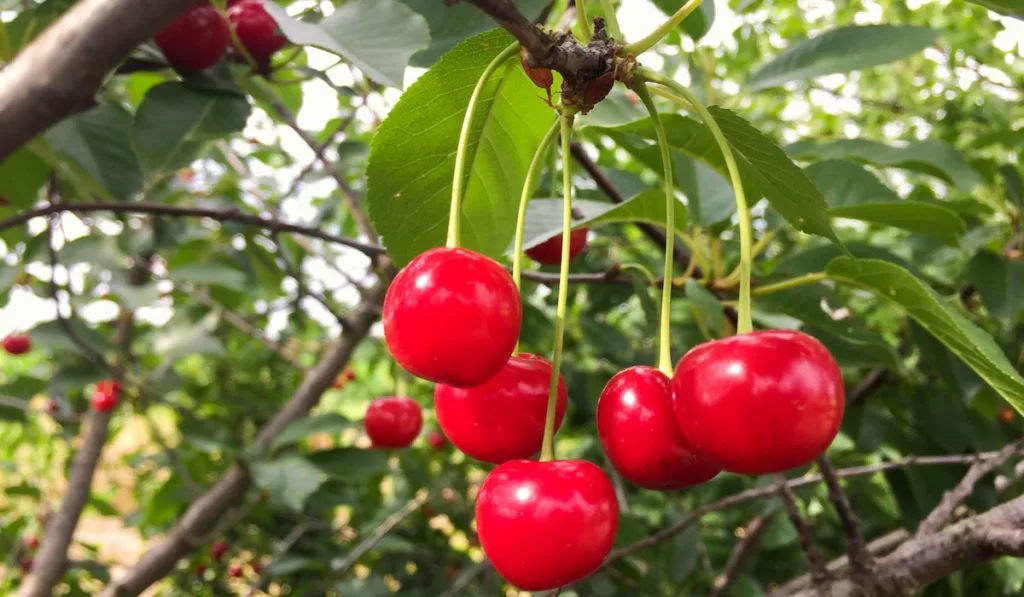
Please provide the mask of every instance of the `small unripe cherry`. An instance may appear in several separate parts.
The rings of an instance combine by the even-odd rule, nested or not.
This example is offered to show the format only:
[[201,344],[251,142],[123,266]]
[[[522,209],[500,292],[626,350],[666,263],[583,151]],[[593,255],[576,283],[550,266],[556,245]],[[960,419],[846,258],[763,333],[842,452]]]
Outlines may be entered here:
[[523,69],[530,80],[537,86],[546,90],[552,86],[553,82],[553,74],[550,69],[541,67],[531,67],[528,63],[527,57],[529,52],[523,47],[520,48],[520,58]]

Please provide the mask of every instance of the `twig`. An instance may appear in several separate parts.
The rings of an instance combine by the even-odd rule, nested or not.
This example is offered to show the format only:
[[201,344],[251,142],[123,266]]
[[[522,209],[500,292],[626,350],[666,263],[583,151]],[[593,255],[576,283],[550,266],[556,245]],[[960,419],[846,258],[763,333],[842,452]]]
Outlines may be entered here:
[[893,376],[888,370],[880,368],[875,368],[870,371],[862,380],[850,393],[848,397],[848,403],[851,405],[860,405],[875,392],[891,381]]
[[421,489],[418,495],[408,502],[400,509],[390,515],[379,525],[375,528],[373,532],[352,549],[346,557],[331,570],[332,574],[339,576],[344,574],[364,555],[369,551],[387,534],[411,514],[423,506],[430,497],[430,492]]
[[796,530],[801,548],[808,562],[811,577],[813,583],[820,594],[829,583],[830,577],[825,565],[825,560],[815,544],[812,531],[800,514],[795,495],[783,476],[779,474],[777,488],[787,515]]
[[760,537],[767,527],[767,523],[771,518],[771,514],[767,515],[759,514],[752,519],[744,528],[742,538],[735,546],[721,574],[714,580],[709,597],[723,597],[729,587],[736,579],[749,557],[758,546]]
[[998,453],[996,457],[975,463],[957,485],[951,490],[946,492],[940,502],[920,524],[915,536],[927,535],[938,531],[949,518],[958,505],[964,501],[972,492],[980,479],[995,470],[1024,448],[1024,439],[1002,448]]
[[[900,529],[877,538],[867,544],[867,548],[873,556],[883,556],[890,553],[907,540],[910,536],[906,530]],[[773,594],[786,594],[811,587],[811,579],[809,574],[804,574],[789,582]],[[849,564],[849,555],[843,555],[829,562],[826,567],[830,574],[837,577],[845,575]]]
[[290,356],[280,344],[266,337],[264,333],[251,324],[243,317],[217,303],[204,291],[197,291],[189,295],[198,303],[218,311],[223,319],[243,333],[255,339],[279,356],[283,360],[302,372],[307,368]]
[[438,597],[454,597],[460,593],[464,589],[478,576],[482,573],[490,569],[492,564],[486,559],[470,567],[461,573],[447,590]]
[[852,575],[860,581],[867,597],[872,597],[875,593],[873,586],[873,557],[868,549],[860,527],[860,523],[851,505],[827,456],[823,455],[816,460],[827,488],[829,496],[838,514],[844,533],[850,558],[850,566]]
[[[306,533],[316,528],[317,525],[307,522],[295,526],[285,537],[280,545],[275,550],[270,563],[271,564],[292,549]],[[248,588],[247,596],[250,597],[256,594],[262,584],[263,575],[259,574],[253,579]]]
[[305,281],[305,277],[298,267],[289,259],[276,233],[273,238],[277,252],[279,258],[284,265],[285,270],[288,274],[296,283],[297,297],[296,305],[297,307],[303,296],[309,296],[313,298],[327,311],[332,315],[339,324],[344,325],[346,320],[343,315],[337,311],[328,299],[322,294],[311,289]]
[[23,224],[34,218],[63,212],[86,213],[105,211],[117,213],[138,213],[185,217],[205,217],[220,221],[233,221],[258,226],[272,232],[291,232],[346,246],[359,251],[371,257],[375,257],[385,254],[385,249],[380,246],[362,242],[328,233],[313,227],[287,223],[279,220],[246,213],[236,209],[224,210],[194,207],[187,207],[138,201],[140,202],[104,202],[54,203],[7,218],[0,221],[0,231]]

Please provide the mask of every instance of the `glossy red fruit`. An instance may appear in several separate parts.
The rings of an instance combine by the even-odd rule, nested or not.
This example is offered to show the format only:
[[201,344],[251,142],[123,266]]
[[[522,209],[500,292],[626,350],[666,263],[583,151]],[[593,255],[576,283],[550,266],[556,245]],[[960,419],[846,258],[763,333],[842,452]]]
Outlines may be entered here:
[[267,62],[273,54],[285,46],[288,40],[282,35],[276,22],[265,10],[260,0],[245,0],[231,4],[227,12],[229,23],[252,58],[259,62]]
[[211,544],[210,551],[212,559],[218,562],[229,550],[229,545],[224,540],[218,540]]
[[154,36],[154,41],[170,64],[177,70],[183,72],[199,71],[213,66],[225,54],[230,42],[230,34],[228,25],[214,6],[202,1],[192,5]]
[[108,412],[114,409],[117,405],[119,401],[119,395],[114,392],[102,390],[98,387],[93,393],[91,397],[91,405],[93,409],[99,412]]
[[635,366],[620,372],[611,379],[601,393],[597,406],[597,428],[603,448],[613,466],[625,479],[640,487],[658,490],[676,490],[706,482],[718,474],[721,470],[710,458],[696,451],[685,441],[676,424],[671,397],[671,384],[669,378],[653,367]]
[[241,578],[243,575],[243,570],[241,566],[236,564],[234,564],[228,567],[228,576],[231,578]]
[[500,574],[518,588],[530,591],[550,590],[580,580],[595,571],[609,553],[614,543],[618,525],[618,507],[613,487],[604,473],[594,464],[579,459],[547,462],[516,460],[501,465],[492,471],[483,482],[476,503],[476,520],[477,530],[484,552]]
[[422,426],[422,411],[420,405],[409,397],[382,397],[373,401],[367,410],[364,420],[364,427],[374,446],[384,448],[400,448],[405,447],[412,443],[418,435]]
[[21,334],[13,334],[3,339],[2,344],[4,350],[9,354],[15,356],[24,354],[30,351],[32,347],[32,341],[30,336]]
[[434,430],[427,435],[427,443],[435,450],[442,450],[448,445],[448,441],[444,434],[438,431]]
[[27,557],[20,560],[19,565],[20,570],[23,574],[27,574],[31,573],[34,567],[34,559],[31,557]]
[[[441,384],[435,385],[434,402],[439,425],[453,445],[471,457],[487,462],[499,464],[510,460],[528,458],[539,452],[542,442],[552,370],[551,364],[542,357],[526,353],[522,353],[509,359],[496,375],[481,385],[471,388],[458,388]],[[556,430],[560,426],[565,414],[567,395],[564,381],[560,376],[556,406]]]
[[845,399],[841,372],[833,357],[819,341],[799,331],[785,330],[768,330],[739,335],[699,345],[686,354],[677,366],[672,383],[675,416],[683,436],[696,449],[705,453],[727,471],[751,475],[781,472],[807,464],[823,453],[837,434],[844,413]]
[[392,355],[404,369],[423,379],[458,387],[473,387],[486,381],[497,373],[508,360],[518,339],[522,315],[519,293],[509,273],[491,258],[465,249],[435,248],[422,253],[401,270],[389,287],[383,307],[384,336]]
[[[562,241],[562,235],[558,235],[525,251],[526,255],[539,263],[547,265],[560,265],[561,261]],[[586,247],[588,228],[580,228],[572,231],[570,235],[569,250],[570,260],[574,259],[580,255]]]

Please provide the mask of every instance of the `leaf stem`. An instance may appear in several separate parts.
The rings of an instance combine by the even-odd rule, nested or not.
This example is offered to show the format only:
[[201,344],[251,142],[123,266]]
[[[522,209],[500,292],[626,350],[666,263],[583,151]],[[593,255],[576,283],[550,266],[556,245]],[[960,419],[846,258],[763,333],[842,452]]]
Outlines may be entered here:
[[703,0],[690,0],[676,11],[676,12],[647,36],[640,40],[623,46],[623,51],[627,54],[638,55],[650,49],[664,38],[669,32],[675,28],[689,15],[702,4]]
[[739,317],[737,333],[750,333],[753,329],[751,311],[751,286],[750,282],[753,258],[752,221],[736,159],[728,142],[711,113],[693,95],[688,89],[671,79],[648,69],[638,69],[638,75],[669,89],[670,93],[664,95],[686,107],[690,108],[697,112],[708,127],[723,155],[735,194],[739,222],[740,238],[740,272]]
[[[541,171],[549,147],[560,129],[560,119],[555,121],[538,146],[527,171],[523,187],[518,210],[514,245],[513,266],[512,276],[517,289],[521,289],[521,276],[523,260],[523,247],[527,207],[534,187]],[[515,356],[519,354],[519,344],[518,341],[512,354]]]
[[518,52],[519,47],[518,43],[513,43],[496,56],[486,67],[473,90],[469,100],[458,142],[456,154],[446,246],[450,248],[458,247],[460,243],[461,223],[461,201],[464,190],[466,158],[475,112],[484,88],[496,70]]
[[605,18],[607,30],[612,39],[618,41],[622,41],[622,36],[621,29],[619,25],[613,0],[601,0],[601,4]]
[[763,285],[753,290],[753,294],[758,295],[765,295],[783,291],[801,286],[818,282],[827,279],[827,275],[823,272],[814,272],[795,277],[775,283]]
[[587,44],[591,41],[592,35],[592,31],[591,30],[592,24],[586,11],[586,2],[589,0],[576,0],[575,4],[577,13],[577,20],[580,30],[579,41],[583,44]]
[[659,326],[659,353],[657,366],[667,377],[671,378],[673,370],[670,341],[671,299],[673,285],[675,236],[675,223],[674,210],[676,201],[674,192],[673,167],[667,135],[662,121],[652,98],[642,77],[638,77],[633,88],[644,104],[649,114],[657,137],[663,168],[663,184],[665,195],[665,226],[664,275],[662,285],[661,310]]
[[540,461],[544,462],[555,459],[554,437],[557,401],[563,345],[568,293],[568,278],[570,255],[570,241],[572,222],[572,192],[570,143],[574,116],[570,114],[561,114],[560,121],[563,179],[562,247],[559,284],[555,323],[555,331],[552,364],[552,376],[550,384]]

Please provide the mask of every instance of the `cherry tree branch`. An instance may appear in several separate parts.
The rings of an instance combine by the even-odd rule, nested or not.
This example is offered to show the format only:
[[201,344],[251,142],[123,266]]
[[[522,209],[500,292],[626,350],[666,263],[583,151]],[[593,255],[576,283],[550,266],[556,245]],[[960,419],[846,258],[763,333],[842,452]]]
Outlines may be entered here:
[[270,339],[260,330],[250,324],[245,318],[215,302],[204,290],[190,294],[191,298],[197,302],[207,307],[218,311],[222,318],[241,332],[257,340],[287,363],[301,371],[306,371],[306,367],[293,358],[280,344]]
[[[227,511],[241,500],[252,481],[248,472],[243,466],[236,464],[224,474],[216,484],[193,502],[177,524],[164,539],[153,546],[119,578],[113,580],[101,594],[107,597],[136,595],[172,571],[177,562],[197,548],[196,537],[201,537],[221,519]],[[309,370],[299,387],[272,419],[261,429],[256,442],[261,447],[267,447],[287,425],[309,412],[348,362],[356,347],[366,336],[378,316],[386,288],[386,284],[378,283],[351,313],[338,341],[329,348],[316,366]]]
[[[867,548],[873,556],[883,556],[892,552],[909,538],[910,534],[905,529],[899,529],[879,537],[868,543]],[[848,571],[850,563],[848,555],[843,555],[829,562],[826,567],[829,573],[836,577],[844,576]],[[784,594],[812,587],[810,574],[804,574],[789,582],[777,591]]]
[[767,527],[767,523],[771,519],[771,515],[758,514],[743,529],[741,540],[735,546],[721,574],[713,581],[712,590],[708,597],[723,597],[740,572],[752,553],[757,549],[761,535]]
[[820,589],[828,584],[830,577],[825,565],[825,560],[815,544],[813,534],[811,530],[800,514],[796,496],[788,485],[785,477],[779,474],[778,492],[788,517],[796,530],[800,545],[808,562],[811,578],[816,588]]
[[430,492],[422,490],[401,508],[387,517],[374,531],[351,550],[342,561],[332,568],[331,573],[336,576],[344,575],[360,558],[372,549],[386,535],[405,519],[424,505],[430,497]]
[[194,0],[82,0],[34,40],[0,71],[0,156],[0,163],[30,140],[64,118],[87,109],[95,104],[94,96],[104,83],[107,77],[132,50],[149,38],[190,4]]
[[873,569],[873,557],[868,549],[860,527],[860,523],[851,505],[827,456],[822,455],[817,461],[827,488],[830,499],[836,509],[846,539],[852,576],[859,580],[869,596],[874,594],[872,573]]
[[362,242],[328,233],[314,227],[287,223],[276,219],[243,212],[237,209],[225,210],[196,207],[189,207],[146,202],[84,202],[82,203],[54,203],[18,214],[0,221],[0,231],[23,224],[34,218],[63,212],[86,213],[106,211],[116,213],[133,213],[183,217],[204,217],[219,221],[232,221],[257,226],[272,232],[291,232],[346,246],[361,252],[371,257],[377,257],[385,253],[385,249],[378,245]]

